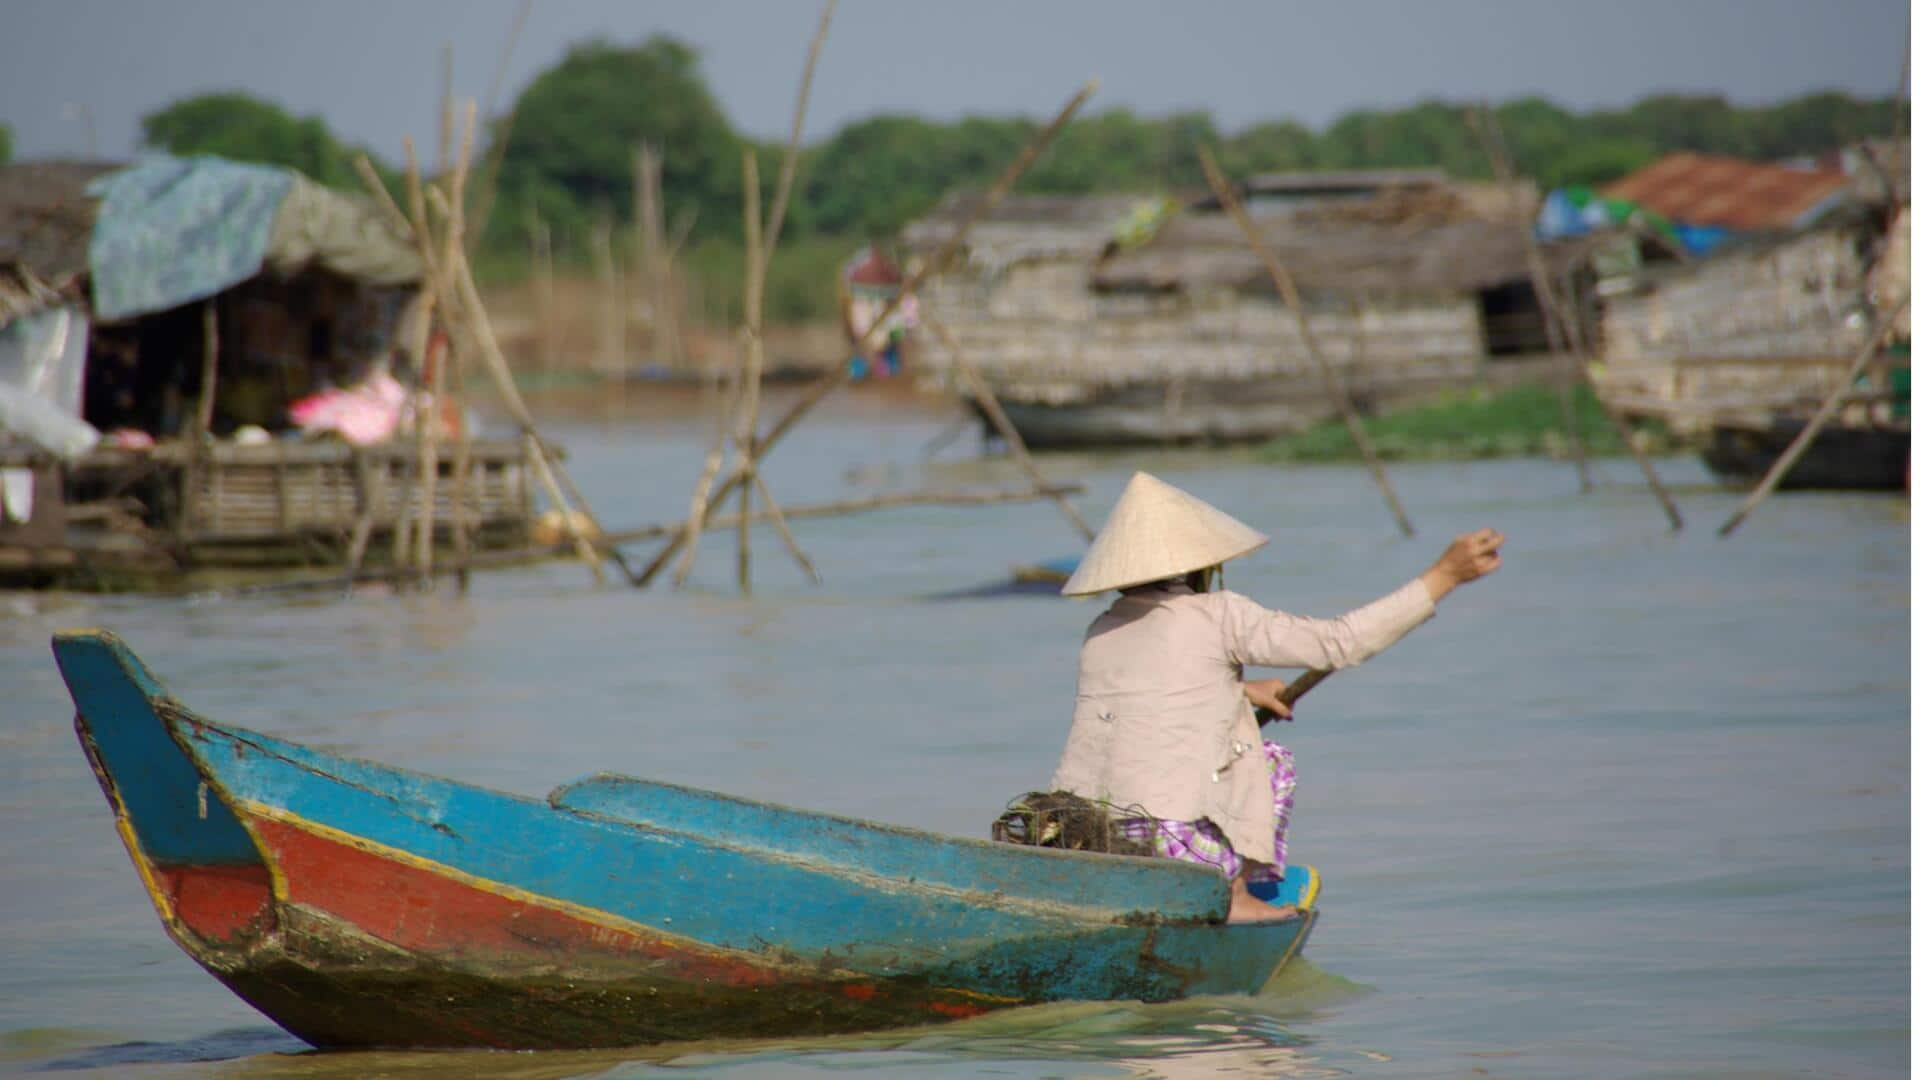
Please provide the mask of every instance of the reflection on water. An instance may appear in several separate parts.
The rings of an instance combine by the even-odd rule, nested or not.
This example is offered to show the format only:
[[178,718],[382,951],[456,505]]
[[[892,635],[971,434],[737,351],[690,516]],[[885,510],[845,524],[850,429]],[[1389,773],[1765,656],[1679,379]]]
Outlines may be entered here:
[[814,1040],[724,1041],[612,1051],[524,1053],[480,1052],[312,1052],[270,1028],[238,1030],[175,1043],[137,1043],[104,1047],[58,1059],[40,1067],[64,1070],[175,1062],[221,1062],[217,1076],[266,1080],[338,1080],[368,1076],[439,1078],[482,1076],[495,1080],[558,1080],[581,1077],[621,1080],[692,1076],[735,1077],[798,1076],[860,1072],[892,1078],[954,1078],[986,1074],[1019,1078],[1082,1077],[1329,1077],[1347,1074],[1353,1064],[1383,1061],[1385,1055],[1326,1052],[1290,1029],[1287,1019],[1308,1017],[1315,1002],[1329,1005],[1359,992],[1352,984],[1304,965],[1255,998],[1210,998],[1151,1006],[1134,1003],[1074,1003],[1016,1009],[937,1027]]
[[[1229,569],[1229,586],[1291,611],[1337,614],[1413,576],[1451,534],[1491,522],[1512,538],[1502,575],[1450,598],[1438,618],[1381,658],[1316,690],[1284,733],[1302,767],[1295,845],[1326,877],[1311,955],[1260,995],[1159,1005],[1083,1004],[1010,1011],[951,1026],[833,1040],[712,1044],[587,1054],[305,1053],[186,959],[162,934],[78,750],[46,639],[59,626],[103,625],[121,632],[181,698],[206,715],[323,747],[529,795],[603,769],[975,837],[1011,796],[1044,783],[1066,731],[1077,642],[1096,606],[1001,588],[1014,568],[1076,551],[1078,538],[1049,504],[906,509],[794,524],[829,584],[810,588],[768,534],[758,549],[755,598],[732,596],[732,537],[710,537],[689,590],[595,589],[576,563],[480,574],[470,594],[0,596],[0,1070],[164,1077],[777,1076],[846,1072],[938,1076],[1881,1074],[1905,1071],[1908,1027],[1908,506],[1899,498],[1781,495],[1727,542],[1710,533],[1738,497],[1711,489],[1692,461],[1663,462],[1696,529],[1672,536],[1626,463],[1601,462],[1602,488],[1582,498],[1563,464],[1531,461],[1396,466],[1395,478],[1422,538],[1399,540],[1361,469],[1265,467],[1240,454],[1188,452],[1049,458],[1049,474],[1090,486],[1083,507],[1097,519],[1136,467],[1148,468],[1274,533],[1275,543]],[[872,412],[802,426],[767,464],[768,483],[794,505],[871,494],[879,486],[1016,484],[1005,462],[919,459],[945,419]],[[678,430],[604,423],[563,431],[576,477],[613,528],[682,516],[701,452],[697,420]]]

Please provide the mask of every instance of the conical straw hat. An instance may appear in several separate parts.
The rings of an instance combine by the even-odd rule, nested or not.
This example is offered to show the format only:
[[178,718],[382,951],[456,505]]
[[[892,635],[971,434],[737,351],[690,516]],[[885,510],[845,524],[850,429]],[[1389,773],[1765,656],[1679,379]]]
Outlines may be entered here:
[[1212,566],[1248,553],[1265,544],[1269,538],[1205,502],[1144,472],[1136,472],[1073,574],[1061,591],[1064,596],[1084,596],[1164,579]]

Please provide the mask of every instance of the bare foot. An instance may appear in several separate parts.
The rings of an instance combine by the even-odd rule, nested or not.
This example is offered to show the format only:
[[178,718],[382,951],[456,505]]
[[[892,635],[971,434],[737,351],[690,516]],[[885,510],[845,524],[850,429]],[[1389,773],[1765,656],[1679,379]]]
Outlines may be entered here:
[[1237,879],[1232,882],[1228,923],[1284,922],[1299,918],[1300,912],[1293,905],[1277,906],[1252,896],[1243,880]]

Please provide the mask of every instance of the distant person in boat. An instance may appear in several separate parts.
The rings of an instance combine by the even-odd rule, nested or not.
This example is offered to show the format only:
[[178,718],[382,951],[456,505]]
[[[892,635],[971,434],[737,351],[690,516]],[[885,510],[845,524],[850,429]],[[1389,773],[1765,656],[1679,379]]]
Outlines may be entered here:
[[[911,295],[895,306],[893,302],[904,280],[900,267],[874,244],[868,244],[841,268],[838,299],[843,329],[855,351],[848,364],[853,381],[892,377],[902,373],[905,333],[916,324],[917,301]],[[874,333],[876,321],[891,308],[885,323]]]
[[1433,615],[1436,603],[1457,586],[1497,570],[1504,536],[1488,528],[1456,538],[1431,568],[1395,592],[1336,619],[1318,620],[1272,611],[1237,593],[1216,590],[1222,564],[1265,545],[1268,538],[1205,502],[1145,473],[1136,473],[1062,593],[1076,597],[1119,589],[1121,597],[1091,623],[1082,645],[1074,720],[1051,786],[1149,816],[1126,818],[1122,828],[1153,845],[1156,854],[1215,866],[1231,881],[1230,922],[1279,921],[1298,916],[1292,907],[1275,906],[1252,895],[1248,883],[1277,882],[1285,875],[1287,826],[1296,778],[1290,751],[1261,738],[1254,705],[1290,716],[1279,700],[1283,680],[1245,680],[1248,665],[1331,670],[1358,664],[1389,646]]

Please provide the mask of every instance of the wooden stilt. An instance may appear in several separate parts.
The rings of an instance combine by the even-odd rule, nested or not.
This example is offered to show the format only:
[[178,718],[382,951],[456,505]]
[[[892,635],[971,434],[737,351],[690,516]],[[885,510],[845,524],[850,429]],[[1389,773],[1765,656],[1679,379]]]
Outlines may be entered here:
[[217,297],[209,297],[202,303],[202,361],[198,394],[188,431],[188,466],[184,471],[178,539],[183,543],[192,535],[200,501],[200,487],[210,465],[209,443],[212,416],[217,389],[219,341],[217,307]]
[[384,485],[375,486],[366,451],[354,447],[352,458],[356,492],[359,504],[344,560],[343,587],[350,592],[356,576],[360,571],[377,513],[384,495]]
[[1338,409],[1402,533],[1409,537],[1414,536],[1414,529],[1388,479],[1378,454],[1353,405],[1313,335],[1303,302],[1293,280],[1241,204],[1206,148],[1200,145],[1197,151],[1207,179],[1223,209],[1233,217],[1245,236],[1249,245],[1261,259],[1278,292],[1292,313],[1303,345],[1321,373],[1327,393]]

